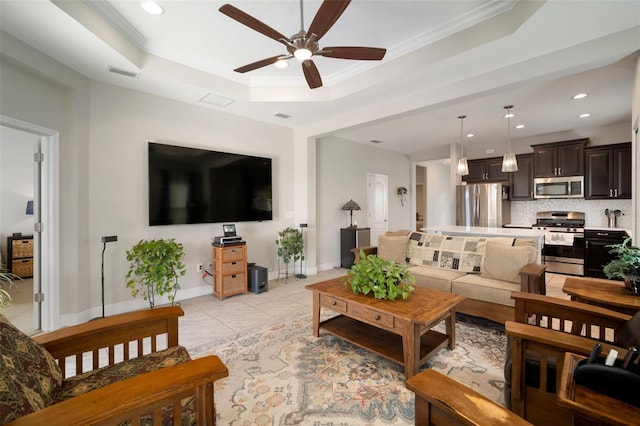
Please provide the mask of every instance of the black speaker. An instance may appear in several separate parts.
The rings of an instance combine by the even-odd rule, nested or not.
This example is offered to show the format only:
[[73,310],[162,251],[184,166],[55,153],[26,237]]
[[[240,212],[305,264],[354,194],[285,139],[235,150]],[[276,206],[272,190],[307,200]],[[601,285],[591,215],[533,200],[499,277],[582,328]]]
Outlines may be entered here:
[[267,268],[255,265],[253,265],[248,267],[248,290],[256,294],[268,291],[268,270]]

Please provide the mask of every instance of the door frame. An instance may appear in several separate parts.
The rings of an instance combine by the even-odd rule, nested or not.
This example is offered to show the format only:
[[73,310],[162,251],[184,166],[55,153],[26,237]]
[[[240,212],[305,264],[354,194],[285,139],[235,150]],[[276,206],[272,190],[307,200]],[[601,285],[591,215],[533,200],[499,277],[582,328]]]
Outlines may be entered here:
[[[0,114],[0,125],[39,136],[40,152],[44,155],[44,160],[41,164],[40,188],[34,188],[34,223],[39,218],[42,228],[42,232],[34,232],[34,292],[39,292],[45,295],[44,301],[40,304],[37,328],[43,331],[48,331],[58,328],[60,309],[60,283],[59,250],[55,248],[60,247],[59,222],[59,132],[48,128]],[[38,192],[41,200],[36,200]]]

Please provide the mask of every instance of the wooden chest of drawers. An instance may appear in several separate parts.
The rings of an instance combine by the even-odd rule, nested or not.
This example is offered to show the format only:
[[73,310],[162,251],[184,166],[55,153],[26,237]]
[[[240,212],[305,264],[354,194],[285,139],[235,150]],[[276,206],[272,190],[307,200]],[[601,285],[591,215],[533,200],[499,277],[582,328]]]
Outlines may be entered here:
[[7,238],[7,265],[9,272],[10,272],[22,278],[29,278],[33,276],[33,235],[22,235],[20,236],[12,236]]
[[213,246],[213,294],[222,300],[226,297],[238,294],[244,294],[248,292],[247,279],[247,254],[246,245],[241,245],[237,246],[221,247]]

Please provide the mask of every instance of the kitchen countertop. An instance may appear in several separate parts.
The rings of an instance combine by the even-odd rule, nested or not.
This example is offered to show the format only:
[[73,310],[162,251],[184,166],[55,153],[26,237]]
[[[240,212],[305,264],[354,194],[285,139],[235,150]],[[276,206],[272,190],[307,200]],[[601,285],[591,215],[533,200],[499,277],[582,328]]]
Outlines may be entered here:
[[427,232],[457,235],[482,236],[502,236],[511,237],[534,238],[544,238],[545,232],[540,230],[516,228],[488,227],[466,226],[444,225],[439,225],[425,228],[421,228],[422,231]]

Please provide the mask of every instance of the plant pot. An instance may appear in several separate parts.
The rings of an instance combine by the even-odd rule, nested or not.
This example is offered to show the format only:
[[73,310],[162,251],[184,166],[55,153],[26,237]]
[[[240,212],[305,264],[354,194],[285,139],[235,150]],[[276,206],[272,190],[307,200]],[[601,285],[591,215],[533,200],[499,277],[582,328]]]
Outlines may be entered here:
[[638,281],[629,279],[630,278],[626,278],[624,281],[625,285],[624,290],[628,293],[632,295],[640,296],[640,284]]

